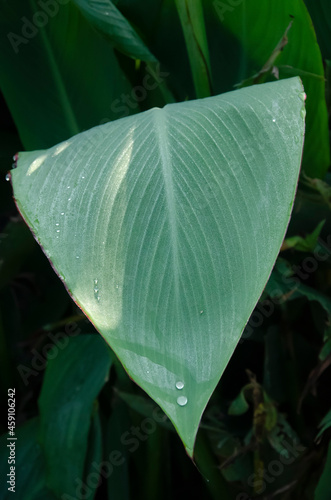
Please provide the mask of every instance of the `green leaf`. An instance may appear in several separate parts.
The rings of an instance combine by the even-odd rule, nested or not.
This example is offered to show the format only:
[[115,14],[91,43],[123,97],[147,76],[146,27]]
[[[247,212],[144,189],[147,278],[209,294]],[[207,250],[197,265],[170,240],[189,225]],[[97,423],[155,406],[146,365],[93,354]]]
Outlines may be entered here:
[[317,440],[327,429],[331,427],[331,408],[327,414],[326,414],[322,420],[319,425],[320,430],[316,437]]
[[[303,170],[312,177],[323,177],[330,164],[330,153],[327,109],[325,99],[325,83],[323,62],[310,16],[302,0],[243,0],[234,7],[220,0],[215,0],[210,7],[219,18],[223,28],[236,38],[230,45],[229,51],[238,41],[242,47],[240,57],[232,57],[227,70],[237,75],[237,84],[255,74],[269,61],[292,19],[293,23],[288,33],[288,42],[275,62],[275,74],[282,78],[296,75],[301,76],[307,96],[307,124],[303,162]],[[272,20],[266,29],[266,19]],[[222,66],[220,79],[224,71]],[[224,12],[224,4],[228,9]]]
[[107,34],[115,48],[132,58],[147,61],[156,62],[156,59],[127,20],[115,6],[111,0],[73,0],[80,9],[85,17],[97,28],[103,33]]
[[211,95],[210,83],[210,68],[209,53],[205,28],[202,4],[200,0],[191,3],[184,0],[175,0],[175,2],[180,19],[184,35],[190,63],[197,98],[207,97]]
[[92,500],[96,493],[99,484],[96,479],[99,473],[99,465],[102,461],[102,447],[103,449],[102,432],[100,418],[97,406],[96,404],[92,417],[86,457],[86,463],[87,473],[83,483],[88,486],[86,491],[85,489],[85,495],[84,500]]
[[97,335],[85,335],[77,337],[67,338],[67,344],[63,345],[57,356],[53,358],[52,351],[48,353],[49,358],[39,402],[40,414],[40,433],[39,438],[44,452],[47,469],[47,486],[58,496],[63,494],[76,496],[77,481],[83,481],[84,468],[88,444],[88,437],[91,423],[93,404],[106,379],[110,367],[111,361],[109,350],[101,337]]
[[119,397],[131,408],[141,415],[153,419],[162,426],[168,429],[172,430],[173,428],[168,419],[166,415],[161,411],[159,407],[154,404],[151,400],[138,395],[137,395],[122,391],[118,391]]
[[109,500],[116,498],[116,500],[130,500],[129,452],[128,448],[125,445],[125,439],[130,432],[132,425],[128,415],[127,407],[120,401],[113,410],[107,425],[107,433],[105,446],[106,454],[106,458],[108,462],[108,467],[101,468],[101,474],[107,478],[107,487]]
[[[288,261],[282,258],[279,258],[265,288],[266,293],[272,298],[277,300],[293,300],[303,296],[307,298],[310,301],[317,301],[330,316],[331,314],[331,299],[327,295],[312,287],[301,283],[300,279],[294,276],[295,270],[297,269],[301,270],[301,266],[291,266]],[[309,276],[309,273],[301,274],[302,278],[306,280]]]
[[[253,472],[252,462],[248,454],[240,455],[228,465],[222,468],[222,475],[228,482],[239,481],[246,483],[248,477],[250,477]],[[245,499],[245,496],[242,497]]]
[[313,22],[317,37],[318,42],[322,52],[324,59],[331,59],[330,39],[331,33],[331,8],[329,0],[305,0],[305,3],[308,9]]
[[[132,89],[120,67],[112,47],[92,28],[72,2],[54,2],[49,5],[50,13],[45,12],[35,0],[24,2],[14,0],[9,2],[0,1],[0,28],[2,35],[0,39],[0,64],[3,70],[0,74],[0,86],[19,132],[23,145],[27,149],[48,147],[90,127],[134,112],[121,100],[123,95],[128,97]],[[37,27],[35,20],[42,19],[42,14],[47,22],[43,27]],[[47,126],[44,125],[47,116]]]
[[319,194],[323,200],[328,206],[330,209],[331,207],[331,188],[330,184],[321,180],[316,178],[314,179],[309,178],[308,176],[304,175],[303,178],[306,185],[307,185]]
[[[142,78],[143,89],[146,93],[144,100],[151,94],[151,90],[158,89],[162,97],[162,105],[167,103],[176,102],[164,79],[160,78],[159,74],[163,73],[169,76],[169,72],[160,72],[160,65],[157,60],[129,22],[113,4],[110,0],[74,0],[74,1],[88,21],[107,37],[115,48],[133,59],[146,61],[146,66],[147,70],[143,79]],[[116,104],[115,108],[122,111],[122,116],[126,116],[129,114],[128,107],[125,113],[125,106],[119,106]],[[129,100],[123,99],[121,94],[122,104],[129,102],[135,110],[135,103],[130,101],[130,95],[124,96]],[[156,84],[150,84],[150,77],[155,80]],[[131,97],[135,94],[131,92]]]
[[[183,31],[177,9],[174,0],[144,0],[144,2],[133,2],[130,0],[120,0],[117,5],[120,10],[141,33],[143,33],[148,41],[148,46],[152,52],[162,64],[162,68],[167,70],[168,74],[167,79],[167,83],[174,93],[179,101],[182,101],[196,96],[192,77],[190,69],[190,64]],[[191,7],[193,2],[188,2]]]
[[[2,435],[0,439],[0,466],[5,478],[0,483],[0,496],[2,500],[9,500],[13,498],[21,498],[25,500],[35,500],[39,499],[50,500],[55,500],[55,497],[45,488],[45,463],[41,448],[38,442],[39,418],[33,418],[16,429],[15,433],[16,441],[7,441],[8,434]],[[10,467],[15,467],[15,492],[7,490],[12,485],[7,482],[10,478],[4,474],[10,474]],[[15,463],[8,463],[9,451],[11,448],[14,453],[14,449],[6,446],[15,442]]]
[[267,60],[261,69],[257,73],[240,83],[235,86],[236,88],[240,88],[254,84],[265,83],[270,76],[274,75],[278,75],[276,63],[279,57],[286,46],[288,42],[288,33],[292,26],[293,19],[286,28],[284,33]]
[[285,234],[291,211],[300,167],[304,129],[304,103],[301,81],[294,79],[252,87],[219,96],[157,108],[92,129],[48,150],[19,154],[18,169],[12,171],[14,193],[18,207],[72,296],[111,346],[131,376],[162,408],[175,425],[190,455],[202,413],[230,358],[269,276]]
[[307,252],[313,252],[318,242],[319,237],[322,229],[325,223],[325,220],[322,220],[317,226],[313,232],[304,237],[299,236],[295,236],[285,239],[282,246],[282,250],[286,250],[292,248],[298,251]]
[[228,414],[231,415],[241,415],[245,413],[249,409],[249,405],[246,399],[245,393],[246,391],[247,390],[252,388],[252,384],[249,384],[244,386],[236,398],[232,401],[230,406],[228,410]]
[[0,241],[0,289],[2,289],[17,273],[26,259],[31,255],[32,251],[35,247],[35,243],[31,235],[23,221],[20,220],[16,221],[10,221],[3,230]]
[[218,464],[213,453],[212,454],[211,446],[203,432],[200,432],[196,444],[196,454],[195,458],[197,466],[200,472],[207,481],[209,491],[212,499],[216,500],[220,498],[224,500],[229,500],[233,497],[230,494],[229,488],[224,478],[217,470]]
[[300,443],[299,437],[294,429],[290,425],[283,414],[277,412],[276,417],[276,425],[272,428],[268,434],[268,440],[271,446],[281,455],[288,457],[289,455],[289,451],[285,445],[284,447],[284,442],[289,441],[295,443]]
[[331,466],[331,444],[330,442],[328,449],[326,460],[322,474],[319,479],[316,490],[315,491],[314,500],[329,500],[330,496],[331,488],[331,478],[330,474]]

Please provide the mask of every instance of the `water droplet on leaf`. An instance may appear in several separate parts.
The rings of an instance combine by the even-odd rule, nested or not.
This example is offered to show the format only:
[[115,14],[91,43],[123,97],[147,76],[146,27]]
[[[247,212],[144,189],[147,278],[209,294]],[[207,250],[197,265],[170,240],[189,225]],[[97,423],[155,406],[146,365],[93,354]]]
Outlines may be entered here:
[[177,398],[177,402],[179,406],[185,406],[187,403],[187,398],[184,396],[180,396]]
[[5,177],[6,182],[7,181],[10,181],[11,179],[11,174],[9,173],[7,173]]
[[179,391],[180,390],[184,388],[184,383],[182,381],[178,381],[177,383],[176,381],[176,387]]
[[98,283],[98,279],[94,279],[94,295],[95,299],[99,302],[100,301],[100,297]]

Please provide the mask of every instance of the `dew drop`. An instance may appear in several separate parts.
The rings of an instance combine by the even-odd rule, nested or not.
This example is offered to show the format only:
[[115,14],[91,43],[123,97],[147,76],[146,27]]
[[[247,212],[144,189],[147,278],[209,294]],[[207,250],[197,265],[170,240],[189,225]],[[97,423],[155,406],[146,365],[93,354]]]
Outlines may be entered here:
[[65,215],[64,214],[64,212],[61,212],[61,216]]
[[81,257],[77,255],[76,254],[76,259],[79,259]]
[[180,396],[177,398],[177,402],[179,406],[185,406],[187,403],[187,398],[184,396]]
[[85,179],[85,176],[80,177],[83,179]]
[[71,201],[71,198],[68,198],[68,201]]
[[7,173],[5,177],[6,182],[7,181],[10,181],[11,179],[11,174],[9,173]]
[[59,229],[55,231],[58,233],[61,231]]
[[276,121],[276,119],[271,120],[275,123]]
[[299,96],[304,102],[306,100],[306,96],[305,92],[301,92],[300,91]]
[[54,224],[57,226],[59,226],[59,223]]
[[67,186],[68,189],[70,189],[70,186]]
[[98,279],[94,279],[94,295],[95,299],[99,302],[100,301],[100,297],[98,283]]
[[177,383],[176,381],[176,387],[179,391],[180,390],[184,388],[184,383],[182,381],[178,381]]

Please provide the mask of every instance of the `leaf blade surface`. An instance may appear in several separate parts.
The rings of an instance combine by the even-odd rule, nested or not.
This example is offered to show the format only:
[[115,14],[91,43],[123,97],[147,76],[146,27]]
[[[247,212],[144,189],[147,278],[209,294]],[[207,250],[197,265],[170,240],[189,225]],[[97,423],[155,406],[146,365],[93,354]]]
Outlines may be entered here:
[[92,129],[46,151],[20,154],[17,169],[12,172],[14,192],[18,207],[74,299],[85,312],[116,353],[130,375],[162,408],[172,421],[191,456],[201,415],[231,356],[254,307],[267,281],[284,237],[291,211],[300,167],[304,130],[304,96],[300,79],[293,79],[252,87],[206,99],[169,105],[161,110],[157,108]]

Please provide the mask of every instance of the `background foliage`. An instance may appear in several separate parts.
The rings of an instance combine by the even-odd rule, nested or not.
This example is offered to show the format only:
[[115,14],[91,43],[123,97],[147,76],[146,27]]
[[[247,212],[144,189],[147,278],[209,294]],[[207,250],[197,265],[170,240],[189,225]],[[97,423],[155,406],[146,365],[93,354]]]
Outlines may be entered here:
[[[8,388],[15,387],[17,404],[16,493],[22,499],[90,498],[141,499],[195,497],[246,500],[250,498],[329,499],[331,495],[329,438],[331,422],[329,383],[331,355],[331,333],[330,266],[331,244],[329,161],[330,61],[331,10],[327,1],[245,0],[191,2],[179,1],[86,0],[10,1],[1,0],[0,81],[3,97],[1,104],[0,261],[1,395],[6,406]],[[205,412],[198,436],[194,468],[166,417],[129,378],[87,319],[80,314],[15,209],[10,186],[4,181],[15,151],[47,148],[89,127],[171,102],[217,94],[240,87],[295,75],[302,77],[307,95],[307,129],[302,171],[293,215],[282,250],[265,291]],[[2,436],[1,471],[7,471],[6,433]],[[1,498],[11,498],[5,481],[1,481]],[[5,411],[0,419],[3,433],[8,429]]]

